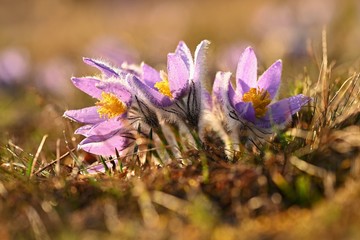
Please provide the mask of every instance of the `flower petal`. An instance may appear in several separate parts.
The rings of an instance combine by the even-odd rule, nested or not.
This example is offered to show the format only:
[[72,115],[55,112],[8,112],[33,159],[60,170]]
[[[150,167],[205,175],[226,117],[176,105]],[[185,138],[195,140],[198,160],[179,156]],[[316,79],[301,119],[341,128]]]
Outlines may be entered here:
[[88,124],[83,126],[82,126],[77,129],[76,129],[74,133],[77,134],[82,135],[86,137],[90,136],[87,134],[89,131],[94,125],[95,124]]
[[122,70],[126,73],[132,74],[138,76],[136,77],[141,77],[142,73],[142,67],[141,65],[133,64],[128,64],[127,62],[123,62],[121,65],[121,70]]
[[252,48],[248,46],[244,51],[241,56],[238,63],[236,74],[236,81],[237,87],[236,91],[238,95],[242,96],[242,95],[250,90],[250,88],[255,88],[257,85],[257,59],[255,54]]
[[155,82],[156,83],[161,81],[161,80],[159,72],[155,69],[148,65],[144,63],[142,63],[142,79],[145,84],[154,89]]
[[92,126],[93,127],[89,128],[87,132],[85,132],[84,136],[101,135],[107,135],[115,131],[119,131],[119,130],[123,132],[126,131],[126,128],[123,121],[124,121],[123,116],[121,117],[119,117],[108,119]]
[[97,83],[97,88],[101,89],[102,91],[114,94],[116,96],[129,107],[131,106],[132,98],[132,93],[124,86],[121,83],[117,82],[110,81],[108,82],[102,82],[98,84]]
[[221,105],[227,106],[230,105],[228,93],[230,86],[232,89],[232,86],[230,84],[231,73],[229,72],[217,72],[214,82],[213,87],[213,92],[214,100],[217,102]]
[[291,115],[295,114],[296,113],[301,110],[301,107],[310,102],[313,99],[310,97],[308,97],[302,94],[298,94],[298,95],[287,98],[289,103]]
[[230,81],[231,76],[231,72],[218,72],[215,79],[214,83],[213,92],[213,96],[214,106],[219,106],[221,111],[226,115],[231,116],[229,117],[234,118],[233,113],[234,109],[237,116],[240,117],[243,115],[251,120],[252,118],[246,115],[252,116],[250,111],[249,115],[242,107],[243,102],[237,100],[237,96],[233,87]]
[[168,54],[168,60],[167,64],[168,72],[168,77],[170,89],[172,96],[176,99],[177,99],[181,97],[188,91],[189,83],[189,72],[185,64],[179,55],[172,54]]
[[182,41],[180,41],[175,51],[175,55],[176,55],[180,56],[182,60],[185,64],[189,72],[194,66],[194,64],[191,53],[187,45]]
[[91,77],[76,78],[74,77],[70,79],[72,80],[72,81],[75,86],[84,92],[93,97],[99,99],[101,98],[101,93],[102,91],[96,87],[97,84],[101,82],[101,80]]
[[140,91],[140,94],[142,94],[153,104],[160,107],[166,107],[172,105],[172,101],[166,96],[160,93],[156,90],[155,90],[144,83],[135,76],[131,75],[130,74],[128,80],[130,85],[131,83],[134,87],[135,91]]
[[89,107],[76,110],[71,110],[65,111],[64,115],[63,116],[77,122],[88,124],[93,124],[98,123],[105,120],[102,118],[100,118],[99,114],[97,111],[98,107],[94,106],[93,107]]
[[278,90],[280,83],[281,80],[282,62],[281,60],[278,60],[267,69],[259,78],[258,83],[258,87],[260,87],[260,89],[263,89],[268,91],[272,99],[274,98]]
[[276,125],[283,126],[287,124],[291,120],[291,116],[299,111],[300,111],[301,107],[303,106],[311,100],[312,99],[301,94],[284,99],[283,99],[275,103],[270,105],[270,108],[267,113],[265,117],[258,119],[257,120],[255,124],[260,127],[265,128],[271,128],[271,126]]
[[129,142],[131,139],[125,134],[120,131],[115,131],[107,135],[97,135],[91,136],[86,138],[78,144],[78,148],[90,153],[92,153],[98,155],[103,155],[107,156],[111,155],[115,155],[116,151],[115,150],[116,148],[119,152],[123,150],[129,146]]
[[204,91],[202,91],[202,109],[211,111],[212,107],[213,109],[213,104],[211,95],[208,91],[204,89]]
[[115,70],[114,68],[110,66],[106,63],[102,61],[89,58],[83,58],[83,61],[87,64],[94,67],[98,68],[105,76],[110,78],[111,77],[119,77],[119,75]]
[[[89,166],[86,170],[88,174],[94,174],[101,173],[105,173],[105,168],[104,163],[97,163],[99,164]],[[112,169],[113,168],[118,164],[118,160],[116,159],[113,160],[109,162],[108,161],[106,162],[105,163],[108,169]],[[118,151],[121,156],[121,154],[123,152],[120,152]]]
[[196,83],[194,84],[200,83],[202,82],[204,77],[205,77],[206,65],[205,67],[207,50],[210,44],[210,41],[206,40],[203,40],[197,47],[195,51],[194,60],[194,66],[193,73],[191,70],[190,75],[190,79],[191,79]]
[[254,123],[256,119],[255,112],[251,102],[245,102],[239,101],[241,102],[237,102],[234,107],[236,111],[236,113],[240,118],[250,122]]

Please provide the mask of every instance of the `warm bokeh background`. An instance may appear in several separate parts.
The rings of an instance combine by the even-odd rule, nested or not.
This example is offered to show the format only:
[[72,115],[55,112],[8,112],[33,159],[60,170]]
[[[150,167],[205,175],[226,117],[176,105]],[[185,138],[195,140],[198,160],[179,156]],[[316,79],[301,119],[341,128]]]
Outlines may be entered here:
[[[360,203],[359,82],[360,60],[360,0],[172,0],[0,0],[0,239],[240,239],[360,239]],[[241,52],[248,45],[254,46],[259,62],[259,74],[281,57],[284,65],[279,97],[287,97],[300,93],[313,97],[314,101],[297,116],[296,127],[281,134],[259,154],[251,154],[246,151],[230,151],[235,162],[217,161],[225,159],[221,145],[207,145],[206,150],[187,149],[181,154],[184,159],[193,161],[193,165],[179,169],[180,161],[163,168],[138,164],[138,145],[134,146],[133,155],[124,170],[96,175],[78,174],[84,163],[96,160],[93,156],[74,150],[81,137],[73,134],[76,124],[62,117],[63,111],[93,105],[95,100],[73,87],[70,77],[99,74],[97,70],[82,63],[83,56],[105,59],[117,66],[124,61],[131,63],[147,62],[159,69],[166,68],[166,54],[173,51],[181,39],[193,50],[203,38],[211,41],[207,79],[210,84],[218,70],[235,72],[237,62]],[[324,49],[328,51],[328,66],[321,68]]]

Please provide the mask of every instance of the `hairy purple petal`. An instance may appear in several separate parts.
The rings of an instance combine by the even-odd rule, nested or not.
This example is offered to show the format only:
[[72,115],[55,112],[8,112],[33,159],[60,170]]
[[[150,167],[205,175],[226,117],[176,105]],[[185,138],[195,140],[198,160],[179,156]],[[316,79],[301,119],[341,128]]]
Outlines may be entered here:
[[126,131],[126,127],[124,125],[122,117],[115,117],[117,118],[112,118],[99,123],[94,125],[90,128],[88,130],[84,135],[88,136],[97,135],[107,135],[111,133],[111,132],[118,131],[124,132]]
[[[105,173],[105,167],[103,163],[99,163],[101,164],[98,164],[90,166],[86,169],[89,174]],[[110,169],[112,169],[113,165],[113,164],[117,165],[119,160],[115,159],[110,162],[105,162],[106,166]],[[121,152],[118,153],[121,155]]]
[[214,82],[213,87],[213,97],[214,95],[216,101],[220,103],[221,105],[226,104],[224,105],[229,105],[229,95],[228,97],[229,88],[233,86],[230,85],[230,81],[231,73],[229,72],[217,72]]
[[265,71],[259,78],[258,83],[258,87],[260,87],[260,89],[263,89],[268,91],[272,99],[274,98],[277,92],[280,85],[281,77],[282,65],[282,61],[278,60]]
[[102,91],[97,88],[96,85],[102,81],[100,80],[92,77],[88,77],[76,78],[74,77],[70,79],[76,87],[89,95],[95,98],[100,99],[101,97],[101,93]]
[[212,99],[211,95],[208,91],[204,89],[202,92],[202,108],[207,110],[211,110],[213,107]]
[[307,97],[302,94],[301,94],[284,99],[283,99],[271,105],[269,111],[272,116],[278,116],[282,114],[288,115],[292,115],[300,111],[301,107],[310,101],[312,99],[309,97]]
[[105,120],[102,118],[100,118],[99,114],[97,111],[98,107],[94,106],[90,107],[89,107],[76,110],[71,110],[65,111],[64,115],[63,116],[77,122],[88,124],[93,124],[98,123]]
[[248,46],[244,51],[239,60],[236,73],[236,81],[237,87],[236,91],[238,95],[242,96],[242,95],[250,90],[250,88],[255,88],[257,85],[257,59],[255,54],[252,48]]
[[131,76],[129,79],[129,83],[130,81],[138,90],[142,92],[143,95],[148,99],[155,105],[161,107],[166,107],[172,105],[172,101],[166,96],[162,94],[150,87],[145,84],[135,76]]
[[292,115],[300,111],[301,107],[310,102],[313,99],[310,97],[308,97],[302,94],[297,94],[299,95],[293,96],[288,98],[288,101],[290,106],[290,110]]
[[89,58],[83,58],[83,61],[87,64],[94,67],[98,68],[105,76],[109,78],[112,77],[119,77],[119,75],[114,69],[114,68],[103,62],[102,61]]
[[77,129],[76,129],[74,133],[77,134],[82,135],[86,137],[90,136],[86,133],[88,133],[90,129],[94,127],[94,124],[90,124],[82,126]]
[[168,54],[168,64],[167,62],[168,70],[168,77],[170,88],[172,94],[175,99],[181,98],[186,92],[188,90],[189,84],[189,72],[185,64],[181,58],[180,56],[173,54]]
[[103,155],[107,156],[111,155],[115,155],[115,150],[116,148],[119,152],[120,151],[124,149],[128,146],[129,140],[126,136],[122,135],[120,131],[116,131],[106,135],[94,135],[86,138],[78,144],[78,148],[90,153],[92,153],[98,155]]
[[256,118],[255,113],[255,111],[253,107],[251,102],[245,102],[239,101],[241,102],[237,102],[234,107],[235,107],[236,112],[239,118],[244,119],[251,122],[255,122]]
[[180,41],[175,51],[175,55],[179,55],[185,64],[189,72],[193,67],[194,63],[193,62],[191,53],[189,49],[186,44],[182,41]]
[[154,89],[154,85],[158,82],[162,80],[158,71],[150,66],[144,63],[142,63],[142,78],[145,83],[150,87]]
[[193,72],[190,72],[190,79],[192,79],[195,83],[195,84],[199,83],[200,84],[205,76],[206,67],[205,64],[207,50],[209,46],[210,42],[211,41],[205,40],[203,40],[197,47],[195,51],[194,60],[194,67]]
[[237,103],[235,91],[230,81],[231,76],[231,72],[217,72],[213,87],[213,98],[214,104],[220,106],[220,110],[224,112],[225,115],[233,116],[234,115],[230,113],[234,110]]
[[229,82],[229,84],[228,97],[231,105],[234,109],[234,107],[237,103],[241,101],[240,97],[237,95],[231,82]]

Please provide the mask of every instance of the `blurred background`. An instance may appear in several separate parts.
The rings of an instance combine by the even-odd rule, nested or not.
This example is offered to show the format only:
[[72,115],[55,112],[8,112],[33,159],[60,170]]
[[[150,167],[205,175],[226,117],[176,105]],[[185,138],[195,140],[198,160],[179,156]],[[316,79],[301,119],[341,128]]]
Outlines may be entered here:
[[117,0],[102,1],[98,0],[34,0],[30,1],[12,0],[0,0],[0,129],[4,137],[1,140],[25,144],[29,136],[39,140],[43,134],[53,134],[55,138],[59,138],[66,127],[61,116],[64,110],[78,108],[92,104],[93,100],[73,87],[69,77],[98,74],[96,70],[85,65],[82,61],[83,56],[105,59],[116,65],[120,65],[124,60],[130,63],[139,63],[144,61],[160,69],[165,67],[167,53],[173,51],[180,40],[184,40],[194,52],[197,43],[206,38],[211,41],[208,78],[212,79],[218,70],[222,70],[235,72],[236,64],[242,50],[249,45],[253,46],[259,59],[260,71],[271,65],[276,59],[284,59],[283,81],[285,85],[301,79],[304,69],[318,67],[321,62],[321,35],[323,28],[327,31],[328,54],[335,67],[342,66],[359,67],[360,19],[360,2],[356,0],[289,0],[255,0],[251,1],[231,0],[224,1],[208,0]]

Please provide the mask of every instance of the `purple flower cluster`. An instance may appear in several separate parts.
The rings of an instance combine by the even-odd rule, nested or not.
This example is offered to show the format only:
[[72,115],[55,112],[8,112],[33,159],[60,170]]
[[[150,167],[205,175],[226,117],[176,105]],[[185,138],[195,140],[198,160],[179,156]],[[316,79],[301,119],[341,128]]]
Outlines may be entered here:
[[[209,92],[205,90],[203,82],[206,76],[206,51],[210,42],[204,40],[197,47],[193,57],[185,42],[180,42],[175,51],[167,55],[167,69],[159,71],[144,63],[140,65],[131,65],[123,64],[117,67],[95,59],[84,58],[84,62],[99,69],[102,75],[95,77],[72,78],[73,85],[97,100],[94,106],[76,110],[68,110],[63,114],[66,118],[85,124],[74,132],[85,137],[79,144],[79,148],[94,154],[112,156],[117,152],[122,153],[136,140],[136,133],[139,133],[139,124],[163,136],[161,129],[164,123],[184,126],[191,132],[200,132],[203,127],[205,110],[214,112],[214,116],[219,115],[218,109],[226,116],[225,121],[235,120],[242,125],[246,124],[255,128],[271,130],[273,126],[284,126],[291,120],[291,116],[300,110],[311,99],[300,94],[277,102],[272,103],[280,84],[282,65],[281,61],[277,61],[257,79],[257,60],[252,48],[247,48],[239,59],[236,75],[236,88],[230,83],[231,73],[223,72],[217,72],[213,88],[212,99]],[[211,128],[211,120],[207,119]]]

